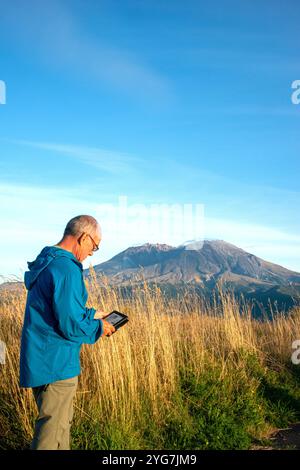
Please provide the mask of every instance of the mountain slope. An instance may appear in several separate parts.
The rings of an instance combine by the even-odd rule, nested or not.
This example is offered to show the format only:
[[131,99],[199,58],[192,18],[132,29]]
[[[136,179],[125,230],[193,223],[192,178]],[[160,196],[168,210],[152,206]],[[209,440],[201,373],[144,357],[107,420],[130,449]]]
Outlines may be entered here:
[[152,280],[158,282],[164,282],[207,283],[221,279],[234,282],[277,285],[288,286],[300,284],[300,273],[294,272],[276,264],[268,262],[233,245],[221,240],[204,240],[201,248],[197,250],[191,249],[187,246],[174,247],[163,244],[146,244],[136,247],[131,247],[116,255],[108,261],[95,266],[95,272],[105,274],[113,284],[122,284],[130,280],[138,282],[143,277],[147,280]]
[[[271,303],[284,310],[290,307],[300,299],[300,273],[289,270],[279,265],[266,261],[231,244],[222,240],[204,240],[199,249],[195,249],[195,245],[188,245],[176,247],[163,244],[152,244],[148,243],[137,247],[131,247],[116,255],[108,261],[95,266],[94,268],[97,275],[103,274],[108,277],[110,284],[130,288],[133,284],[138,284],[145,280],[149,283],[158,283],[165,293],[173,295],[179,292],[184,288],[190,288],[194,289],[206,298],[210,298],[217,285],[222,285],[229,288],[239,295],[243,294],[244,298],[255,301],[266,307]],[[89,277],[89,271],[85,270],[84,275]],[[101,275],[99,280],[101,284]]]

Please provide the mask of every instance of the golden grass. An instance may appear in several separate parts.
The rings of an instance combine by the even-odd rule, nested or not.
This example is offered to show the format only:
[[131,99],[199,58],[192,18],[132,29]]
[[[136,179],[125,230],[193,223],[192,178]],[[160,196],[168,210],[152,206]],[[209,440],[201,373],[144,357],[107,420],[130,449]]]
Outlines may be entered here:
[[[221,375],[226,373],[228,361],[234,361],[236,368],[242,372],[245,366],[242,351],[254,353],[263,367],[279,368],[290,362],[292,342],[300,337],[300,307],[295,308],[292,315],[285,317],[280,315],[272,321],[259,322],[251,318],[249,308],[244,305],[244,314],[240,315],[238,306],[233,296],[227,293],[221,295],[221,306],[207,307],[192,295],[170,300],[164,298],[159,288],[150,289],[147,283],[135,288],[131,300],[122,298],[117,288],[111,288],[103,277],[101,281],[106,287],[100,289],[94,272],[91,268],[92,279],[87,284],[89,295],[88,305],[108,311],[115,309],[128,313],[130,322],[110,338],[103,337],[94,345],[83,345],[81,353],[82,368],[75,404],[77,416],[87,416],[92,420],[96,420],[91,410],[97,406],[104,421],[118,421],[120,425],[129,426],[143,417],[143,406],[147,406],[153,418],[159,420],[160,409],[170,407],[172,394],[178,386],[179,370],[187,368],[199,377],[209,363],[221,366]],[[8,292],[0,297],[1,321],[0,337],[7,345],[6,364],[1,366],[0,393],[13,398],[17,417],[26,435],[31,439],[36,409],[31,389],[20,389],[18,384],[19,376],[19,357],[20,337],[26,298],[25,286],[21,294]]]

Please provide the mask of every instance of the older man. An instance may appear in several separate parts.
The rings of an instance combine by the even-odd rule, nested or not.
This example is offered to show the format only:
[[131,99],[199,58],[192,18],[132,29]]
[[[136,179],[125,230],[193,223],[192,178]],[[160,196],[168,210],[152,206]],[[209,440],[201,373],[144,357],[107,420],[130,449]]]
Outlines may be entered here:
[[73,402],[80,372],[80,350],[83,343],[94,344],[102,335],[110,336],[116,329],[104,319],[105,313],[85,306],[88,297],[82,274],[83,268],[81,262],[96,251],[101,240],[101,229],[96,219],[88,215],[81,215],[71,219],[66,226],[62,240],[53,246],[45,246],[34,262],[28,262],[29,271],[25,272],[24,280],[28,291],[21,342],[20,363],[20,386],[32,388],[39,412],[35,425],[34,435],[31,445],[31,449],[47,450],[70,449],[70,427],[73,416]]

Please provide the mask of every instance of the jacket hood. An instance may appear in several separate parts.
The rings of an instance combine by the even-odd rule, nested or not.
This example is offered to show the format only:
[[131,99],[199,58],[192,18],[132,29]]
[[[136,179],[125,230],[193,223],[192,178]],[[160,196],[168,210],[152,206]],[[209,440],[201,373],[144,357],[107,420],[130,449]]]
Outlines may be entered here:
[[24,277],[24,282],[27,290],[30,290],[41,272],[57,257],[66,257],[71,259],[79,266],[82,271],[82,263],[77,260],[73,253],[59,247],[53,246],[45,246],[35,260],[27,262],[29,270],[25,272]]

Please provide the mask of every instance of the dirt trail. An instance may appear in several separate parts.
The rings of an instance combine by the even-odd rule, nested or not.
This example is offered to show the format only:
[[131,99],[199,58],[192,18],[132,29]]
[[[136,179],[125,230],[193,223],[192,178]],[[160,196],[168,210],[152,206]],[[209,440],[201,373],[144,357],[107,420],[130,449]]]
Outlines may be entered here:
[[271,433],[267,438],[271,442],[270,446],[260,446],[256,445],[251,448],[251,450],[300,450],[300,423],[296,423],[285,429],[279,429]]

